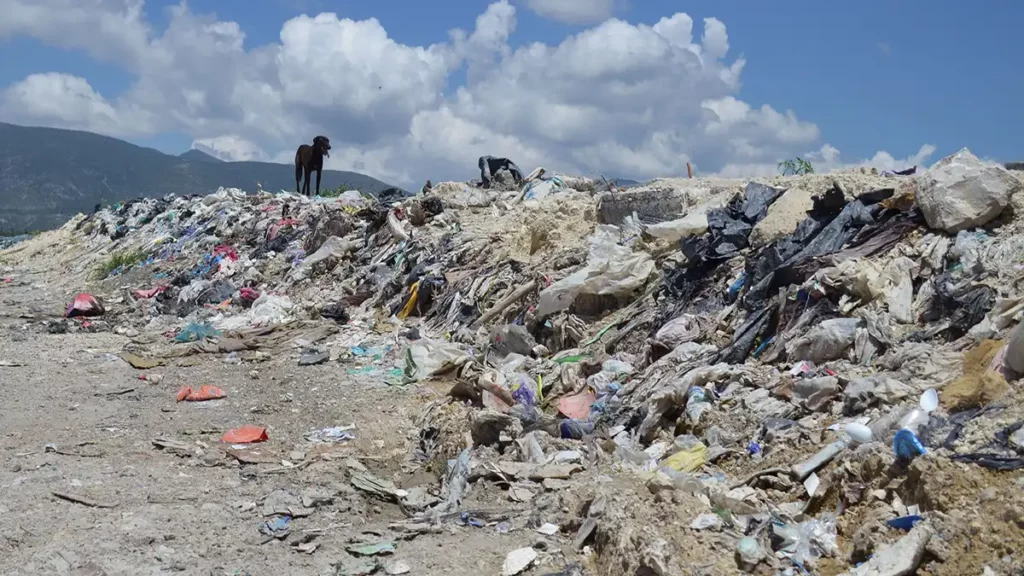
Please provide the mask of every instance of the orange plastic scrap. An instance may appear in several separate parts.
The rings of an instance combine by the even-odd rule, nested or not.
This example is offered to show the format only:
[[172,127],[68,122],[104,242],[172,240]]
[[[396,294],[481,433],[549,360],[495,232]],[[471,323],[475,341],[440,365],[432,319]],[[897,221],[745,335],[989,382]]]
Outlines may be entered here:
[[177,402],[185,401],[196,402],[226,398],[227,396],[226,392],[214,386],[207,385],[203,385],[198,389],[186,386],[179,389],[177,396]]
[[243,444],[267,441],[269,438],[265,428],[253,425],[246,425],[241,427],[229,430],[222,437],[221,441],[226,443],[235,444]]
[[559,400],[559,411],[568,418],[585,420],[589,417],[591,408],[596,399],[595,394],[589,389],[574,395],[564,397]]

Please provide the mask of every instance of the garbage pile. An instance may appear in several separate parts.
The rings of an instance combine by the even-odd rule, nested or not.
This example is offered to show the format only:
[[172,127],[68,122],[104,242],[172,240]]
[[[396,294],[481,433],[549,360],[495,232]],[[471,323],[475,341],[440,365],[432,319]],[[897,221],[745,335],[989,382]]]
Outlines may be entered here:
[[[121,292],[99,303],[77,298],[74,310],[94,328],[163,336],[146,340],[146,354],[161,357],[201,354],[248,355],[291,349],[303,366],[340,359],[326,343],[343,337],[347,356],[399,357],[399,371],[372,373],[407,383],[449,380],[450,393],[427,408],[410,462],[448,470],[430,505],[404,506],[411,531],[459,520],[464,495],[473,488],[500,491],[549,530],[565,534],[600,574],[759,573],[942,574],[981,569],[1010,574],[1024,569],[1024,502],[1021,471],[1024,467],[1024,334],[1017,328],[1024,309],[1024,225],[1018,217],[1022,184],[1014,174],[961,151],[928,169],[879,175],[860,171],[760,180],[664,180],[623,191],[604,181],[547,175],[542,168],[525,177],[508,159],[480,158],[480,183],[443,182],[412,198],[374,199],[352,191],[333,199],[223,190],[209,196],[138,200],[75,219],[57,233],[96,248],[90,268]],[[505,574],[527,572],[539,555],[532,547],[509,554]],[[629,492],[609,474],[633,479],[639,489]],[[65,330],[83,329],[82,318],[65,320]]]
[[0,251],[11,247],[21,242],[30,238],[30,236],[25,234],[20,235],[8,236],[0,236]]

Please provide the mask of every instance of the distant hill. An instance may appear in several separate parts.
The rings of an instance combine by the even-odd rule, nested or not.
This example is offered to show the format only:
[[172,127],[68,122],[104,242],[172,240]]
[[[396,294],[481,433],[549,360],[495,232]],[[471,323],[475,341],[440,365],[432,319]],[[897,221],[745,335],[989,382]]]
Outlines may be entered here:
[[[142,197],[160,197],[170,193],[181,195],[211,193],[219,187],[236,187],[254,193],[258,181],[266,191],[295,190],[294,169],[291,165],[259,162],[225,162],[194,149],[177,157],[113,138],[82,131],[22,126],[0,123],[0,235],[55,228],[79,212],[89,212],[97,203],[105,205],[128,199]],[[393,186],[368,176],[353,172],[324,170],[320,191],[334,189],[343,184],[348,188],[376,194]]]
[[196,149],[191,149],[178,156],[181,158],[198,162],[217,163],[223,163],[224,161],[206,153]]

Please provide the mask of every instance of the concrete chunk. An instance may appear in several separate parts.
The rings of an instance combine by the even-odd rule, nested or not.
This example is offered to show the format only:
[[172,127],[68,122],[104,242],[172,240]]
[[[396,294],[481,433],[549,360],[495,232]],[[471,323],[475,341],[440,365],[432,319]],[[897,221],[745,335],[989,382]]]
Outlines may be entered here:
[[905,576],[915,572],[922,559],[929,541],[933,535],[933,530],[925,524],[919,524],[900,540],[877,551],[869,561],[847,572],[847,576]]

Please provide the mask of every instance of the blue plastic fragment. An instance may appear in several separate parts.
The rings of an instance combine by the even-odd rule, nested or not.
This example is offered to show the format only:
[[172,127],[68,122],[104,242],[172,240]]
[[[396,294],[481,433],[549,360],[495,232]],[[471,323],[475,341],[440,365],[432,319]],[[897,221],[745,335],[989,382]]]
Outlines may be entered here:
[[275,538],[284,538],[289,534],[291,517],[286,515],[284,515],[265,522],[260,526],[260,532],[267,536]]
[[469,514],[465,512],[460,512],[460,519],[463,523],[463,524],[479,528],[484,526],[483,521],[477,518],[469,516]]
[[905,428],[898,431],[893,440],[893,449],[898,458],[908,460],[915,458],[917,456],[925,454],[927,451],[914,432]]
[[923,520],[923,517],[916,515],[910,515],[896,518],[887,521],[887,525],[892,528],[900,529],[906,531],[910,530],[919,522]]
[[754,351],[751,355],[755,358],[759,357],[764,351],[774,340],[774,336],[772,336],[762,342]]
[[735,294],[739,292],[743,287],[745,283],[746,277],[746,273],[744,270],[739,276],[733,283],[729,286],[728,291],[729,294]]

